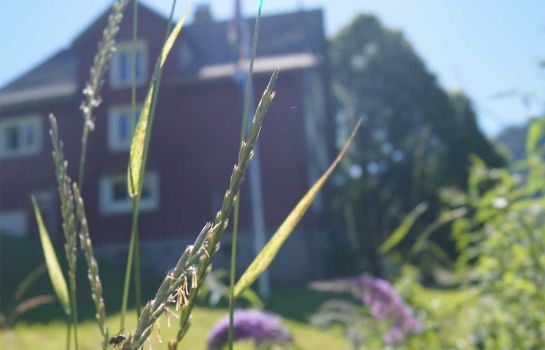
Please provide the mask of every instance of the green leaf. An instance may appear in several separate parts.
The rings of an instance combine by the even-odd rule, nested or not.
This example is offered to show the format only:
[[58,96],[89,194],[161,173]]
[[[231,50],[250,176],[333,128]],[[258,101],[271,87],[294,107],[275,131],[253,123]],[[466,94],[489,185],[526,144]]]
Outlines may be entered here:
[[256,309],[263,309],[264,305],[258,294],[253,290],[249,288],[248,288],[241,292],[240,297],[244,299],[249,303],[251,308]]
[[381,253],[385,254],[389,251],[394,247],[400,243],[407,234],[412,226],[413,226],[416,220],[421,214],[427,210],[428,206],[426,203],[420,203],[406,216],[400,226],[394,230],[392,234],[388,238],[381,246],[380,249]]
[[166,40],[163,47],[154,71],[152,81],[148,90],[145,100],[132,140],[130,151],[128,179],[128,191],[130,196],[134,197],[138,195],[142,186],[143,169],[145,165],[145,159],[147,151],[149,136],[151,129],[151,122],[153,119],[154,110],[152,108],[154,96],[157,92],[157,82],[161,73],[167,58],[184,24],[188,11],[180,18],[180,19]]
[[540,139],[545,132],[545,118],[540,118],[532,123],[528,130],[527,138],[526,143],[526,151],[528,155],[534,152]]
[[466,215],[469,211],[464,207],[454,209],[440,214],[439,218],[424,228],[424,229],[417,239],[415,243],[411,249],[411,254],[415,254],[423,250],[428,242],[430,236],[440,228],[445,225]]
[[43,263],[42,263],[24,278],[19,284],[14,294],[13,301],[16,302],[22,299],[24,295],[29,289],[43,274],[47,272],[47,266]]
[[312,203],[318,193],[347,152],[361,124],[361,119],[354,128],[351,135],[334,161],[325,172],[314,184],[290,213],[255,259],[253,261],[241,277],[235,286],[234,297],[239,297],[243,291],[252,285],[255,281],[267,268],[274,259],[281,247],[300,221]]
[[70,308],[67,285],[55,252],[44,224],[42,218],[36,199],[32,195],[32,202],[39,231],[39,235],[50,279],[56,294],[63,307],[66,314],[70,314]]

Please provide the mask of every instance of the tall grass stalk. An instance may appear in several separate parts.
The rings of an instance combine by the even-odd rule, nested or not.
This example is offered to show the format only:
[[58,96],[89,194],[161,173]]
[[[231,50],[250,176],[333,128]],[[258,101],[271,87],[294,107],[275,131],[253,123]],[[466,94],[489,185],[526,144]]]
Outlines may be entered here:
[[83,91],[84,97],[81,107],[84,119],[83,129],[82,133],[78,180],[79,187],[83,190],[84,171],[89,133],[95,129],[95,122],[93,112],[100,104],[102,100],[100,94],[104,81],[104,76],[107,70],[110,59],[115,50],[115,38],[118,32],[121,21],[123,17],[123,11],[129,0],[117,0],[112,7],[112,11],[108,19],[108,23],[103,33],[103,37],[98,47],[98,51],[94,58],[92,66],[90,70],[90,77]]
[[272,75],[257,108],[249,131],[245,141],[241,143],[238,159],[231,176],[229,187],[225,194],[223,202],[220,211],[217,213],[214,224],[210,230],[210,239],[209,246],[205,254],[201,256],[197,269],[196,268],[199,284],[189,294],[187,303],[182,310],[180,321],[180,329],[177,336],[177,341],[180,342],[190,325],[190,316],[194,303],[196,297],[204,281],[213,256],[219,247],[219,243],[221,236],[228,225],[228,221],[233,205],[239,197],[241,185],[246,171],[253,156],[253,150],[255,146],[262,126],[263,120],[272,101],[275,95],[274,88],[278,74],[278,69]]
[[55,118],[51,113],[50,117],[51,129],[50,134],[53,146],[53,156],[58,187],[59,196],[61,203],[61,214],[63,222],[63,232],[65,240],[65,252],[68,265],[70,313],[74,336],[75,349],[78,350],[78,344],[77,321],[78,317],[77,312],[76,289],[77,255],[77,230],[74,212],[74,198],[71,186],[71,180],[67,174],[67,163],[64,159],[62,142],[59,140],[57,123]]
[[106,315],[104,299],[103,298],[102,285],[99,274],[98,264],[94,256],[92,244],[90,237],[83,201],[79,190],[75,182],[73,185],[73,190],[76,207],[76,215],[80,229],[79,234],[81,247],[84,252],[84,254],[88,268],[88,277],[91,289],[91,294],[95,307],[97,324],[103,339],[101,346],[104,350],[108,349],[109,331],[106,325]]
[[213,257],[219,248],[220,239],[227,226],[235,200],[238,197],[245,173],[253,156],[253,150],[256,144],[264,118],[274,96],[273,88],[279,72],[275,71],[272,76],[258,106],[249,131],[245,141],[241,144],[237,162],[231,175],[229,186],[225,194],[221,207],[216,216],[214,223],[207,223],[201,231],[193,245],[189,245],[184,251],[173,270],[167,274],[156,293],[155,297],[145,305],[139,318],[134,332],[128,334],[122,348],[126,350],[135,350],[140,348],[148,338],[153,329],[154,324],[170,305],[175,305],[180,311],[180,323],[176,338],[169,341],[168,348],[174,350],[184,337],[190,325],[190,316],[197,296],[200,289],[205,283],[205,279]]
[[[234,306],[235,302],[234,297],[234,288],[236,281],[236,261],[238,234],[239,222],[239,200],[240,196],[237,196],[234,203],[233,220],[233,228],[231,254],[230,269],[229,303],[229,321],[228,344],[229,349],[233,350],[234,320]],[[240,144],[243,144],[246,134],[246,128],[251,100],[254,96],[252,92],[253,86],[253,70],[257,44],[262,6],[262,1],[260,1],[254,29],[248,74],[246,80],[243,111],[240,138]]]
[[[136,103],[136,57],[137,53],[136,49],[138,32],[138,0],[133,0],[133,9],[132,32],[132,39],[133,51],[131,57],[131,133],[131,140],[134,133],[135,125]],[[141,307],[141,285],[140,262],[140,253],[138,231],[135,235],[134,258],[134,270],[135,292],[135,302],[137,317],[140,317]],[[136,198],[132,196],[133,208],[135,204]],[[132,172],[129,177],[130,181],[133,179]],[[130,186],[134,186],[133,182]]]
[[[134,134],[129,161],[128,173],[129,193],[133,199],[132,214],[131,235],[127,259],[121,309],[120,330],[124,329],[131,275],[133,264],[133,260],[139,260],[139,256],[136,252],[138,229],[139,205],[141,197],[141,190],[145,173],[145,166],[149,147],[149,143],[155,112],[158,95],[158,90],[161,82],[162,72],[162,67],[168,53],[165,49],[172,27],[172,20],[177,0],[173,0],[170,13],[165,32],[163,43],[163,50],[157,60],[146,99],[151,99],[148,111],[143,110],[137,126],[144,122],[143,117],[143,113],[148,113],[149,120],[147,121],[142,153],[142,158],[139,163],[139,169],[133,169],[133,152],[135,140],[139,135]],[[183,23],[185,16],[179,22]],[[135,264],[139,266],[139,261]],[[135,171],[139,172],[136,175]],[[136,181],[135,176],[138,176]]]

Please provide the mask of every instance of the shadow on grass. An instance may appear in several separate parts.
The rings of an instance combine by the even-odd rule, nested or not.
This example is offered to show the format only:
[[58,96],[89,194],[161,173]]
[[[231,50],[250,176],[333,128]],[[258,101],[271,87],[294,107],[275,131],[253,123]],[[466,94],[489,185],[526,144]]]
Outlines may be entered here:
[[266,309],[281,315],[285,318],[301,322],[308,322],[311,315],[318,310],[321,304],[332,299],[343,299],[349,297],[338,294],[319,292],[309,289],[307,285],[281,284],[274,284],[272,288],[271,298],[267,303]]
[[[43,254],[38,241],[30,239],[9,236],[0,234],[0,312],[5,313],[13,309],[13,296],[18,286],[25,277],[44,262]],[[99,265],[107,313],[111,315],[120,311],[124,275],[125,271],[123,266],[98,261]],[[78,258],[78,279],[77,283],[78,315],[80,320],[94,319],[95,312],[94,305],[91,298],[84,257],[80,254]],[[36,322],[48,322],[59,319],[65,319],[65,315],[59,303],[58,302],[33,309],[21,316],[18,320],[31,323]],[[23,297],[23,299],[42,294],[55,295],[48,276],[46,272],[36,281]],[[143,277],[142,281],[143,297],[147,300],[153,296],[162,278],[158,274],[143,270]],[[66,263],[62,247],[56,246],[56,252],[63,271],[66,271]]]
[[[0,312],[5,313],[14,307],[12,300],[15,290],[24,278],[44,261],[43,254],[38,241],[30,239],[0,235]],[[335,295],[313,291],[303,284],[276,284],[272,286],[272,296],[265,305],[267,310],[281,315],[286,318],[301,322],[307,322],[312,313],[316,311],[321,304],[332,297],[339,298],[339,295]],[[119,312],[120,308],[125,270],[124,266],[99,261],[99,266],[108,316]],[[80,321],[94,319],[95,311],[89,289],[84,258],[80,255],[78,259],[78,312]],[[50,322],[56,320],[64,320],[65,316],[58,302],[42,306],[31,310],[20,317],[19,321],[34,323]],[[142,285],[144,301],[152,298],[163,277],[157,273],[143,270],[142,277]],[[48,275],[44,274],[37,280],[24,297],[26,298],[42,294],[54,294]],[[57,255],[64,271],[66,271],[66,264],[62,247],[57,246]],[[202,299],[198,304],[203,307],[212,308],[227,308],[227,303],[222,300],[217,307],[211,307]]]

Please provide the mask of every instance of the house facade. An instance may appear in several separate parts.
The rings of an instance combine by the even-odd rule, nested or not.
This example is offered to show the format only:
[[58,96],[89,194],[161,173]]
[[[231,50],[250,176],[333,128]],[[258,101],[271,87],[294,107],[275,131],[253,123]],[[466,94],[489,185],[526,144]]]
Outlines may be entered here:
[[[187,244],[191,242],[205,223],[213,218],[221,203],[238,150],[243,100],[240,84],[235,80],[237,51],[229,41],[231,21],[215,21],[206,8],[201,7],[194,21],[184,28],[165,66],[152,135],[142,199],[139,228],[143,263],[161,269],[171,266]],[[280,70],[275,99],[265,120],[259,146],[260,168],[265,228],[270,236],[329,163],[333,149],[333,123],[330,111],[325,40],[322,13],[319,9],[263,17],[255,62],[254,89],[256,100],[260,97],[271,73],[277,66]],[[61,241],[61,221],[51,151],[48,116],[51,112],[58,120],[60,136],[64,143],[69,174],[76,179],[83,119],[79,108],[93,58],[107,20],[106,12],[79,35],[69,46],[0,89],[0,233],[34,237],[37,231],[30,203],[30,194],[36,195],[53,240]],[[102,92],[102,102],[96,113],[96,129],[90,134],[83,192],[92,237],[98,254],[108,259],[125,261],[130,231],[131,201],[127,193],[126,177],[131,131],[131,55],[136,49],[137,108],[141,107],[161,45],[167,19],[140,4],[138,42],[132,44],[131,11],[126,11],[117,39],[118,48],[111,61]],[[319,272],[321,202],[317,201],[272,267],[272,276],[286,279],[317,276]],[[245,267],[254,256],[249,186],[245,183],[241,196],[240,268]],[[228,230],[216,263],[221,266],[227,263],[230,234]],[[252,29],[255,18],[243,20]]]

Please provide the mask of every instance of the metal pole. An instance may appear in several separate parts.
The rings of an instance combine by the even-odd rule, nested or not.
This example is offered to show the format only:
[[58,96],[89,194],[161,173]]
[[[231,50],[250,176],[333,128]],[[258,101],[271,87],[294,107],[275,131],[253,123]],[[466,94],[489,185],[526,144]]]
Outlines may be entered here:
[[[255,256],[262,250],[266,242],[266,232],[260,164],[259,149],[257,144],[254,149],[254,157],[248,169],[250,200]],[[251,125],[253,114],[255,111],[255,99],[252,78],[247,70],[241,68],[240,63],[249,61],[250,55],[250,38],[249,31],[242,14],[240,0],[235,0],[235,34],[239,52],[239,63],[240,75],[235,73],[235,81],[240,83],[242,94],[242,101],[249,97],[249,103],[248,107],[249,117],[247,120],[246,130]],[[270,296],[270,289],[269,276],[266,270],[258,280],[258,289],[260,296],[266,299]],[[248,79],[251,85],[248,92],[250,96],[245,96]]]
[[[250,190],[252,220],[254,235],[254,248],[256,257],[266,244],[266,231],[264,211],[262,185],[260,164],[259,147],[257,144],[254,149],[254,157],[248,171]],[[258,290],[262,298],[267,299],[270,297],[270,283],[268,271],[266,269],[258,280]],[[254,111],[255,107],[253,86],[250,93],[250,111]],[[248,122],[251,123],[251,118],[248,118]]]

